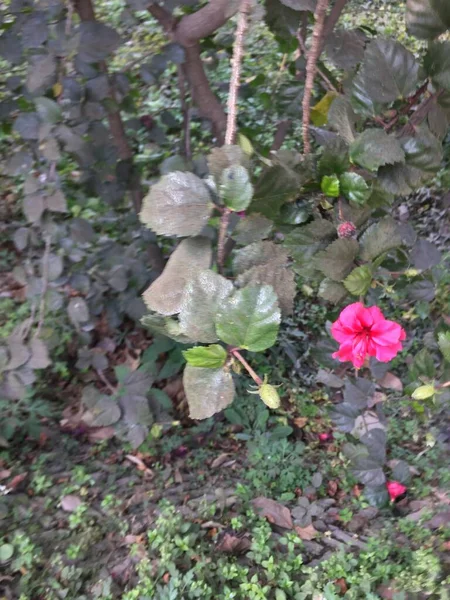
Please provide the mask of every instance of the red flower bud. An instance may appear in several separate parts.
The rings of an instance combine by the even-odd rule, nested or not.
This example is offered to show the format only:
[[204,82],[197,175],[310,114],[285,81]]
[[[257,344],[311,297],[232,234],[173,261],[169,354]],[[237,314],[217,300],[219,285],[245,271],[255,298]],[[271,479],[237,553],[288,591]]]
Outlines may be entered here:
[[357,231],[355,226],[352,222],[346,221],[339,225],[337,229],[338,237],[340,238],[344,238],[351,239],[356,237],[356,231]]
[[319,437],[320,442],[324,443],[332,440],[333,438],[333,436],[331,432],[325,432],[327,433],[322,433],[318,434],[318,439]]
[[401,496],[406,493],[407,489],[407,487],[400,483],[396,481],[390,481],[386,483],[386,485],[388,492],[391,501],[395,501],[399,496]]

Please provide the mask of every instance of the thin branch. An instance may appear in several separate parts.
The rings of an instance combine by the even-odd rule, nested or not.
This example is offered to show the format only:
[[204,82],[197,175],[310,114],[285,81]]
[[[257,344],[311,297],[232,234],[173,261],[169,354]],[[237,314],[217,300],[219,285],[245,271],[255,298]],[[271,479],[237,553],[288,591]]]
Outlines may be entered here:
[[271,148],[270,150],[273,152],[278,151],[281,147],[292,125],[292,121],[289,119],[284,119],[278,123]]
[[232,349],[231,352],[232,356],[233,356],[241,363],[252,378],[259,387],[263,384],[263,381],[252,368],[239,352],[238,349]]
[[[339,93],[337,89],[319,66],[316,66],[317,72],[323,81],[327,90],[332,91]],[[304,56],[307,56],[307,50],[302,34],[299,29],[297,32],[297,38],[302,52]]]
[[232,70],[228,100],[228,110],[227,125],[225,137],[225,144],[229,145],[233,143],[235,137],[236,127],[238,94],[240,82],[241,66],[243,55],[244,37],[247,27],[248,14],[250,6],[250,0],[242,0],[235,37],[232,62]]
[[414,134],[416,126],[420,125],[425,119],[434,106],[438,99],[445,91],[441,90],[436,93],[431,95],[427,98],[423,100],[414,113],[411,117],[409,121],[397,134],[398,138]]
[[326,12],[328,6],[329,0],[318,0],[315,15],[315,23],[313,31],[311,48],[308,54],[306,70],[306,76],[305,87],[302,105],[303,112],[302,123],[304,150],[305,155],[310,154],[311,150],[310,134],[309,130],[311,110],[311,103],[312,93],[317,67],[317,62],[320,56]]
[[324,43],[326,38],[331,34],[340,17],[342,12],[349,0],[336,0],[325,23],[322,44]]
[[408,98],[405,106],[399,111],[395,117],[388,122],[385,126],[386,131],[390,131],[397,123],[401,115],[405,115],[409,112],[420,97],[427,91],[428,85],[428,79],[413,95]]
[[49,260],[51,245],[51,236],[47,235],[45,239],[45,247],[43,256],[42,261],[42,292],[40,300],[39,309],[39,314],[37,326],[33,337],[38,337],[39,335],[45,319],[46,295],[48,289],[49,275]]
[[185,75],[182,65],[178,65],[177,69],[178,73],[178,84],[180,92],[180,100],[183,117],[184,143],[184,154],[187,159],[190,159],[192,155],[191,149],[190,130],[190,112],[188,103],[186,97]]
[[195,43],[202,39],[211,35],[219,28],[223,26],[239,9],[239,3],[234,0],[210,0],[207,4],[194,13],[184,16],[177,27],[177,41],[185,46]]
[[217,258],[219,273],[222,273],[226,256],[225,248],[229,221],[231,213],[230,209],[225,208],[223,212],[220,220],[218,236],[218,253]]

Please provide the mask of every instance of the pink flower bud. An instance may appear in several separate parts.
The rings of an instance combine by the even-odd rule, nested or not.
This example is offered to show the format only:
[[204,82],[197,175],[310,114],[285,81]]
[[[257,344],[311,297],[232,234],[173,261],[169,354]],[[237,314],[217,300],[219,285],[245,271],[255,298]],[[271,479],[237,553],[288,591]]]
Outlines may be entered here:
[[344,222],[338,226],[337,231],[339,239],[340,238],[345,238],[349,239],[357,237],[356,236],[356,231],[357,233],[356,227],[352,222],[348,221]]
[[322,443],[325,443],[332,440],[333,438],[333,436],[331,432],[325,432],[327,433],[322,433],[318,434],[319,441]]
[[386,485],[388,492],[391,501],[395,501],[399,496],[401,496],[406,493],[407,489],[407,487],[400,483],[396,481],[390,481],[386,483]]

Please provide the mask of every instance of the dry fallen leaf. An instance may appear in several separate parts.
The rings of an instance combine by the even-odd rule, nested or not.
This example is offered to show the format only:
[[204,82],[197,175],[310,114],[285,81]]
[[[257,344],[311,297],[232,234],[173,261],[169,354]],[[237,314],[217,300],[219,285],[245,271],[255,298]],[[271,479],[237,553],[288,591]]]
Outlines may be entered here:
[[211,464],[211,469],[215,469],[219,467],[225,463],[228,459],[229,455],[228,453],[223,453],[216,457]]
[[301,428],[305,427],[308,421],[308,418],[304,417],[298,417],[293,420],[293,421],[296,427]]
[[267,519],[270,523],[288,529],[293,529],[293,523],[290,511],[288,508],[277,502],[268,498],[260,496],[252,501],[252,505],[259,514]]
[[143,461],[143,460],[136,456],[129,454],[128,454],[124,456],[127,460],[137,465],[138,470],[143,472],[148,476],[152,478],[154,477],[154,473]]
[[401,392],[403,391],[403,385],[401,381],[397,376],[390,372],[387,372],[382,379],[378,380],[378,383],[384,388],[390,389]]
[[308,541],[314,539],[318,534],[317,530],[316,530],[312,524],[309,525],[303,528],[298,526],[294,527],[296,532],[300,538],[300,539]]
[[217,550],[223,552],[234,554],[240,554],[245,552],[251,548],[251,542],[247,534],[245,534],[238,536],[229,533],[225,533],[220,541],[217,546]]
[[113,427],[109,426],[110,427],[104,427],[92,429],[88,431],[88,439],[90,443],[98,442],[106,440],[111,439],[115,436],[115,431]]
[[1,481],[8,478],[11,474],[11,471],[6,469],[7,470],[1,470],[0,473],[0,481]]
[[333,480],[329,480],[327,486],[327,495],[331,497],[334,497],[336,494],[338,489],[338,485],[337,481]]

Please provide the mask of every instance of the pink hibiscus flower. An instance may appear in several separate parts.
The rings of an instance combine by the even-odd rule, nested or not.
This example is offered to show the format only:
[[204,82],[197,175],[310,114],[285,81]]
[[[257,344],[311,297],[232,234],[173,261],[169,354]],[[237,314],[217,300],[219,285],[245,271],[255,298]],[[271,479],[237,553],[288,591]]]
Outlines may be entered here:
[[407,487],[400,483],[396,481],[388,481],[386,484],[387,490],[390,498],[392,502],[394,501],[400,496],[406,493],[407,489]]
[[337,321],[333,323],[331,330],[333,336],[340,344],[339,350],[333,354],[333,358],[338,358],[341,362],[350,361],[357,368],[361,368],[367,356],[372,356],[381,362],[388,362],[393,359],[402,348],[401,341],[406,338],[405,332],[400,325],[392,321],[386,320],[379,308],[375,306],[366,309],[362,303],[358,302],[350,305],[343,309]]

